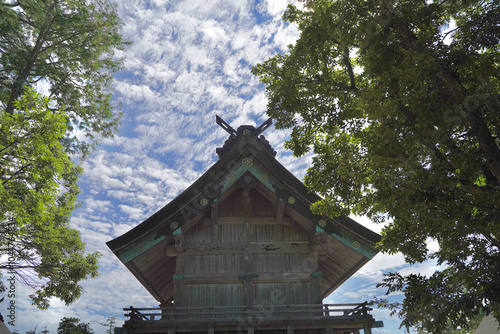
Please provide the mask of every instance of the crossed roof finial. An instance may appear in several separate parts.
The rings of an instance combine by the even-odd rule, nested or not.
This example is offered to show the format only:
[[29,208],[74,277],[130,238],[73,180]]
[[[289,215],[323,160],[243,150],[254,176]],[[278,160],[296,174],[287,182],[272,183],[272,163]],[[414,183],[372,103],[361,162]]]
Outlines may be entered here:
[[216,116],[216,123],[225,130],[228,134],[232,136],[236,136],[236,131],[227,123],[221,118],[217,115]]
[[217,115],[216,116],[216,123],[227,132],[230,136],[226,141],[223,147],[217,149],[216,151],[220,158],[227,152],[234,143],[239,135],[252,135],[258,138],[262,145],[275,157],[276,153],[272,148],[269,143],[264,136],[260,136],[266,129],[272,125],[272,119],[270,118],[259,126],[258,129],[250,125],[243,125],[239,126],[237,130],[231,127],[230,125]]
[[[221,127],[231,136],[237,136],[237,131],[233,129],[230,125],[217,115],[216,116],[216,123]],[[269,118],[257,128],[255,130],[254,136],[258,136],[263,132],[271,125],[272,125],[272,118]],[[243,127],[247,127],[249,126],[245,126]]]

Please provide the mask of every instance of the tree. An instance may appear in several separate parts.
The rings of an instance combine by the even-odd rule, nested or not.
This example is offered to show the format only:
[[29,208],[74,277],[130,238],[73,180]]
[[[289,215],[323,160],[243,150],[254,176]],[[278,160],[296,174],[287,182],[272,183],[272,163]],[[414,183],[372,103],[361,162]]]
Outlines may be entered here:
[[[86,254],[78,231],[69,228],[68,217],[74,208],[78,188],[75,181],[82,170],[73,164],[70,155],[79,154],[83,159],[101,138],[111,136],[116,131],[120,115],[112,110],[110,87],[113,73],[121,68],[121,60],[114,58],[114,51],[125,45],[119,32],[121,22],[116,13],[116,6],[104,0],[0,0],[0,7],[0,255],[9,255],[9,259],[0,264],[0,268],[35,289],[32,299],[38,307],[47,308],[49,297],[58,297],[68,305],[84,292],[78,281],[97,275],[97,263],[98,253]],[[34,89],[39,85],[48,88],[50,100],[35,94]]]
[[[483,314],[479,314],[468,320],[470,321],[469,322],[469,328],[463,328],[459,327],[457,328],[451,325],[451,322],[448,322],[446,329],[443,332],[443,334],[473,334],[479,326],[485,317],[485,315]],[[428,334],[428,332],[424,330],[425,331],[417,331],[417,334]]]
[[[254,67],[253,71],[266,86],[269,116],[275,118],[277,129],[292,128],[291,139],[285,144],[297,157],[313,149],[315,156],[305,178],[306,186],[323,196],[313,207],[314,212],[332,215],[366,215],[377,222],[385,222],[379,250],[390,253],[402,252],[409,264],[432,259],[445,268],[428,277],[414,274],[405,276],[398,273],[388,273],[381,285],[388,293],[402,291],[406,295],[402,304],[387,304],[402,320],[402,326],[434,333],[441,333],[448,325],[465,328],[474,315],[492,310],[500,319],[500,223],[500,146],[500,48],[500,5],[497,1],[353,0],[306,0],[302,10],[290,4],[283,18],[298,25],[300,37],[286,54],[279,54]],[[439,243],[439,250],[431,253],[426,245],[430,239]]]
[[94,333],[89,324],[87,323],[80,323],[80,320],[77,318],[70,318],[64,317],[60,322],[58,327],[57,334],[92,334]]
[[36,305],[41,308],[46,308],[50,297],[58,297],[68,305],[80,296],[83,290],[79,282],[87,277],[96,277],[98,268],[97,260],[101,255],[97,252],[85,255],[79,232],[69,227],[69,215],[75,206],[78,187],[76,182],[81,170],[68,156],[60,140],[65,136],[67,117],[62,109],[57,112],[47,109],[50,99],[39,94],[32,89],[25,89],[25,94],[13,104],[18,112],[10,114],[0,109],[0,216],[1,226],[0,252],[7,255],[0,263],[0,269],[6,271],[9,278],[15,276],[36,291],[31,297]]
[[[121,61],[114,58],[114,50],[124,45],[119,30],[121,22],[116,13],[116,6],[104,0],[1,0],[0,11],[0,100],[9,115],[15,112],[15,101],[21,96],[25,86],[33,86],[38,82],[43,82],[50,87],[50,96],[54,101],[56,110],[63,106],[68,117],[68,136],[64,138],[66,150],[71,153],[88,153],[90,148],[95,146],[99,137],[109,137],[116,131],[120,116],[114,114],[110,100],[111,96],[110,87],[112,80],[112,73],[121,68]],[[79,140],[77,133],[86,135],[86,140]]]
[[[29,330],[24,333],[26,334],[37,334],[37,328],[36,325],[34,330]],[[39,332],[39,334],[48,334],[50,331],[46,329],[46,327],[45,325],[45,329]],[[18,330],[14,330],[13,334],[15,333],[19,334]]]
[[116,321],[117,316],[110,316],[108,317],[107,317],[105,322],[101,323],[99,323],[103,326],[107,327],[106,332],[106,334],[114,334],[114,330],[116,326],[115,327]]

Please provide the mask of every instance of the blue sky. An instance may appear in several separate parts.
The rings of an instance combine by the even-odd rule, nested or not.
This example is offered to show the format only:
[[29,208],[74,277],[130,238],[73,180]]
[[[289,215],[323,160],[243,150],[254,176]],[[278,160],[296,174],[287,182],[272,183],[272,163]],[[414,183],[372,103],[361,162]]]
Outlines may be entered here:
[[[85,171],[79,182],[82,192],[79,197],[81,205],[72,215],[71,224],[80,231],[89,251],[98,251],[103,254],[100,264],[100,278],[83,282],[87,294],[69,307],[54,299],[49,310],[41,311],[30,305],[29,292],[18,284],[16,288],[16,326],[9,328],[24,334],[26,330],[37,328],[37,333],[46,327],[52,334],[56,333],[59,320],[63,317],[77,317],[90,324],[96,334],[104,333],[105,328],[99,325],[108,316],[117,315],[119,324],[123,322],[123,307],[156,307],[157,303],[104,244],[131,229],[169,202],[192,183],[217,160],[215,149],[223,144],[228,134],[215,124],[215,114],[219,115],[234,128],[244,124],[259,125],[267,119],[265,89],[250,72],[251,66],[285,50],[299,36],[295,26],[283,23],[281,16],[289,1],[283,0],[171,0],[121,0],[118,4],[118,13],[124,23],[123,36],[134,43],[116,54],[124,59],[125,70],[115,76],[114,103],[122,105],[123,119],[119,135],[103,141],[101,146],[82,163]],[[384,291],[374,287],[381,281],[383,272],[392,271],[431,273],[434,267],[428,263],[411,267],[406,266],[402,256],[380,254],[324,301],[328,303],[359,302],[382,296]],[[289,132],[278,131],[271,127],[264,134],[278,153],[277,159],[301,180],[311,161],[311,154],[298,159],[282,149]],[[374,317],[385,322],[385,329],[375,329],[373,333],[401,333],[398,319],[390,318],[388,310],[374,310]],[[360,223],[378,232],[382,228],[363,218],[358,218]],[[1,314],[7,314],[5,302],[0,305]]]

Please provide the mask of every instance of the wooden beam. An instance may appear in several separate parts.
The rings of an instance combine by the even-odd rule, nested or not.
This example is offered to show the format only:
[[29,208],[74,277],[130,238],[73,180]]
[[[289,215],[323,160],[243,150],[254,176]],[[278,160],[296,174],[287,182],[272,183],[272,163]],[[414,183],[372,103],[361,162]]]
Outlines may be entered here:
[[214,224],[212,227],[212,239],[214,243],[220,242],[219,226],[218,224]]
[[[184,274],[182,278],[182,284],[195,283],[218,283],[243,284],[250,281],[250,274],[230,273],[218,273],[214,274]],[[257,280],[251,281],[254,283],[271,283],[275,282],[279,283],[288,282],[313,282],[318,280],[313,278],[312,278],[310,272],[293,272],[288,273],[259,273]]]
[[242,254],[243,250],[242,247],[245,246],[241,243],[188,243],[185,247],[185,254],[190,255],[220,255],[229,254],[227,255],[236,254]]
[[310,252],[309,247],[309,243],[306,241],[299,241],[295,242],[251,242],[250,247],[252,254],[287,254],[308,253]]
[[[249,221],[245,219],[243,234],[243,245],[242,250],[244,250],[243,259],[243,272],[247,275],[251,274],[252,267],[252,263],[250,249],[250,235],[251,231]],[[252,305],[254,299],[253,286],[250,282],[250,280],[245,280],[243,283],[243,291],[244,295],[243,298],[245,305]],[[244,196],[244,202],[247,201],[250,205],[250,195],[245,191],[243,192]],[[252,331],[253,334],[253,328]]]
[[242,211],[243,215],[248,217],[251,216],[252,206],[251,196],[250,196],[249,192],[245,191],[242,191]]
[[175,269],[175,273],[181,274],[185,272],[185,268],[186,256],[183,252],[183,254],[179,254],[176,260],[175,265],[176,265]]
[[175,257],[179,255],[179,254],[176,249],[175,245],[171,244],[173,245],[167,245],[167,257]]
[[[176,250],[178,254],[180,254],[184,253],[184,238],[182,234],[178,234],[180,235],[174,235],[175,244],[175,250]],[[168,246],[167,248],[167,253],[168,251]]]
[[[219,243],[188,243],[184,244],[184,254],[189,255],[242,255],[247,253],[247,245],[243,243]],[[248,242],[248,248],[252,254],[289,254],[310,253],[309,241],[296,241],[294,242]],[[167,256],[176,256],[179,254],[174,245],[170,245],[167,248]]]
[[217,224],[218,214],[218,203],[216,202],[212,202],[210,206],[211,210],[211,220],[213,224]]
[[[279,222],[276,217],[272,217],[260,216],[254,217],[230,216],[228,217],[217,217],[217,225],[243,225],[247,219],[251,225],[273,225],[277,224],[284,225],[290,225],[290,219],[283,217]],[[211,217],[203,217],[203,225],[208,226],[214,225]]]
[[276,206],[276,220],[279,224],[283,220],[285,204],[286,203],[282,201],[278,201],[277,205]]
[[220,242],[219,228],[218,221],[218,203],[216,202],[212,202],[210,206],[211,208],[211,223],[213,224],[212,229],[212,241],[215,242]]
[[326,237],[329,237],[324,233],[315,233],[310,244],[310,248],[314,253],[317,257],[319,255],[323,255],[327,254],[327,242]]
[[370,326],[369,322],[365,322],[364,325],[364,334],[372,334],[371,326]]

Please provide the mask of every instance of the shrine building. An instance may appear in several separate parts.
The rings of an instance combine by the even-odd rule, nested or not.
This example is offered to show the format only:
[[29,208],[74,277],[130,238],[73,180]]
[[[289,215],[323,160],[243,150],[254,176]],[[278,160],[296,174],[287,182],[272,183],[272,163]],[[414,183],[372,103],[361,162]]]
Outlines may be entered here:
[[159,303],[159,307],[150,308],[130,307],[125,309],[127,320],[119,331],[126,334],[179,333],[214,333],[223,334],[250,333],[341,334],[372,333],[372,328],[384,326],[370,314],[370,303],[355,301],[348,304],[323,304],[323,300],[377,254],[376,244],[381,237],[348,217],[330,217],[312,214],[310,205],[320,199],[275,159],[276,153],[261,133],[271,125],[271,119],[258,127],[244,125],[235,130],[217,116],[217,123],[230,135],[224,145],[216,150],[219,160],[188,188],[156,213],[123,235],[106,243],[113,252]]

